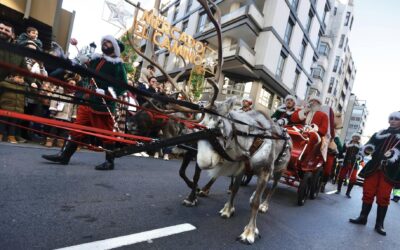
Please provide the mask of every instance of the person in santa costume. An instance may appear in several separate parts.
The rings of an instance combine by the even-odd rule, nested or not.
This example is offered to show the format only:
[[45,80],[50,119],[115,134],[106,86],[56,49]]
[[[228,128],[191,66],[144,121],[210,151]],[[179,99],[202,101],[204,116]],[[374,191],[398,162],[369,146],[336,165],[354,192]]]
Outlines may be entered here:
[[400,110],[389,115],[389,128],[378,132],[374,134],[361,150],[361,153],[365,155],[372,155],[371,159],[365,166],[360,173],[360,176],[365,178],[363,187],[362,208],[359,217],[354,219],[349,219],[350,222],[355,224],[366,225],[368,216],[372,206],[375,197],[376,197],[377,209],[377,214],[375,227],[375,231],[382,235],[386,235],[384,228],[384,221],[390,202],[391,191],[394,185],[400,183]]
[[296,102],[296,98],[295,97],[291,95],[287,95],[284,100],[284,104],[277,108],[277,109],[271,117],[272,119],[282,126],[290,125],[291,123],[291,116],[295,111]]
[[347,188],[346,195],[349,198],[351,198],[350,193],[357,179],[358,161],[360,161],[362,157],[358,154],[362,145],[360,144],[361,136],[359,133],[353,133],[351,141],[345,144],[343,148],[343,153],[344,157],[342,166],[339,173],[338,184],[336,194],[340,194],[343,182],[348,175],[350,180]]
[[320,154],[320,148],[322,139],[328,132],[329,124],[328,119],[329,121],[328,115],[324,112],[320,111],[321,105],[322,103],[320,98],[316,96],[313,96],[309,98],[307,107],[303,109],[295,111],[291,117],[291,122],[294,124],[300,124],[304,125],[305,131],[308,131],[309,141],[303,154],[302,164],[308,165],[313,165],[313,160],[317,154]]
[[[121,82],[127,83],[126,70],[120,57],[121,53],[124,49],[124,45],[118,40],[111,35],[107,35],[101,39],[101,47],[103,54],[95,54],[89,62],[88,67],[103,75],[107,75]],[[114,127],[114,115],[116,106],[115,102],[107,100],[95,95],[84,94],[83,98],[91,100],[90,106],[80,105],[77,111],[77,116],[75,124],[82,125],[113,131]],[[92,90],[99,94],[111,96],[115,98],[123,93],[125,89],[120,86],[116,86],[106,81],[95,78],[85,79],[78,84],[79,85]],[[41,155],[44,159],[66,165],[69,163],[70,159],[77,149],[78,145],[71,141],[66,141],[63,147],[59,153],[54,155]],[[95,167],[96,170],[110,170],[114,169],[114,157],[111,152],[114,148],[114,141],[103,140],[103,147],[108,150],[105,162]],[[86,136],[75,131],[70,133],[71,139],[80,141]]]
[[240,110],[244,111],[245,112],[251,111],[252,109],[253,102],[251,98],[247,97],[245,98],[243,98],[242,101],[242,106]]

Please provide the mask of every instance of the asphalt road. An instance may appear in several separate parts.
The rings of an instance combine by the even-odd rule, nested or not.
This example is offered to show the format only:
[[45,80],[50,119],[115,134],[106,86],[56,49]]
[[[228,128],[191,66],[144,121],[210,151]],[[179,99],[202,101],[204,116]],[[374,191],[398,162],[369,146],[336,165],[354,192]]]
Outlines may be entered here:
[[[249,218],[249,198],[255,187],[255,180],[240,190],[236,200],[236,214],[230,219],[220,219],[218,212],[223,206],[228,197],[226,190],[229,183],[229,178],[220,178],[213,188],[209,198],[201,198],[197,208],[182,207],[181,202],[188,193],[188,189],[178,175],[178,170],[181,163],[177,160],[167,161],[129,156],[116,160],[116,170],[104,172],[95,171],[93,166],[103,161],[103,153],[79,152],[72,158],[70,165],[64,166],[48,163],[41,159],[40,154],[57,151],[29,145],[12,145],[0,142],[0,249],[55,249],[108,239],[186,223],[193,225],[197,229],[126,246],[117,249],[288,249],[400,249],[399,235],[400,229],[400,204],[392,203],[389,209],[385,224],[388,235],[384,238],[373,231],[376,212],[375,205],[371,213],[367,226],[359,226],[350,224],[347,219],[358,216],[361,205],[361,188],[357,187],[353,188],[353,199],[347,199],[344,195],[322,194],[315,200],[308,200],[303,207],[296,206],[296,189],[281,184],[273,197],[268,214],[259,214],[257,222],[262,237],[251,246],[244,245],[236,241],[236,237],[241,233]],[[207,174],[203,174],[200,184],[205,184],[208,180]],[[328,191],[334,190],[334,186],[328,186]]]

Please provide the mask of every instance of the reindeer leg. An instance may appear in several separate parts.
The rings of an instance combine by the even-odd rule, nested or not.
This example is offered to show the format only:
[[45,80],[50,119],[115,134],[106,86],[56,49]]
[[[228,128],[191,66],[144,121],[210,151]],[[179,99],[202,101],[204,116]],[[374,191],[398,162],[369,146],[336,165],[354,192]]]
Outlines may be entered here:
[[211,186],[213,185],[217,178],[218,177],[212,177],[208,183],[201,189],[198,195],[201,197],[207,197],[209,194]]
[[180,177],[184,180],[187,185],[191,190],[191,192],[186,199],[185,198],[182,202],[183,205],[191,207],[192,206],[196,206],[197,204],[196,191],[197,193],[197,185],[201,170],[196,163],[196,168],[194,176],[193,181],[189,180],[189,179],[186,175],[186,170],[190,163],[193,156],[193,152],[188,152],[184,155],[179,173]]
[[259,236],[259,232],[256,225],[256,220],[260,203],[262,193],[263,193],[266,187],[267,183],[270,173],[266,170],[262,170],[258,178],[257,183],[256,191],[253,194],[250,200],[251,211],[251,215],[249,223],[248,223],[244,229],[243,233],[238,237],[238,240],[243,243],[250,244],[254,243],[256,236]]
[[222,218],[229,218],[233,215],[235,211],[234,204],[234,199],[240,186],[241,181],[243,176],[243,172],[237,176],[234,177],[233,176],[231,182],[233,179],[233,184],[231,188],[231,193],[230,198],[229,200],[219,212]]
[[269,202],[275,190],[280,179],[282,175],[282,172],[277,172],[279,173],[275,173],[274,176],[273,184],[271,188],[266,188],[265,192],[264,193],[265,199],[259,207],[259,212],[264,213],[266,213],[268,210],[269,206]]

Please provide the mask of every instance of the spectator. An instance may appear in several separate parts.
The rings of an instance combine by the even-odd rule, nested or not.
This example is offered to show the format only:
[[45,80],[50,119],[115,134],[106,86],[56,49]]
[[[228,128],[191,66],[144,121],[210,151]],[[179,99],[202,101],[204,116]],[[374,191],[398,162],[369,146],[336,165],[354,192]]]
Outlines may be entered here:
[[16,42],[17,44],[25,47],[26,45],[26,43],[32,42],[36,44],[40,50],[43,48],[42,42],[38,38],[39,33],[37,29],[33,27],[29,27],[26,29],[26,33],[23,33],[19,35]]
[[[0,109],[6,110],[14,112],[23,113],[24,111],[25,95],[22,93],[17,93],[10,90],[25,91],[25,86],[24,77],[20,75],[14,74],[16,75],[11,75],[5,80],[0,82]],[[3,137],[7,136],[7,141],[11,143],[15,144],[19,142],[25,142],[20,136],[20,129],[16,126],[8,124],[2,123],[1,121],[3,121],[19,125],[19,120],[17,119],[5,117],[0,117],[1,120],[0,123],[0,141],[2,141]]]

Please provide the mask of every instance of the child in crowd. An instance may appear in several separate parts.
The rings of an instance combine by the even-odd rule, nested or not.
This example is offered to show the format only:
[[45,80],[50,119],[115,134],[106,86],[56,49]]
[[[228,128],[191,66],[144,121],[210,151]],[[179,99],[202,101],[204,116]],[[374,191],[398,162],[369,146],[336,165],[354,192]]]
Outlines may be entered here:
[[25,46],[26,46],[26,43],[30,41],[35,43],[39,47],[40,51],[43,47],[41,40],[38,39],[38,37],[39,33],[37,29],[33,27],[29,27],[26,29],[26,33],[24,33],[20,34],[16,41],[18,45]]

